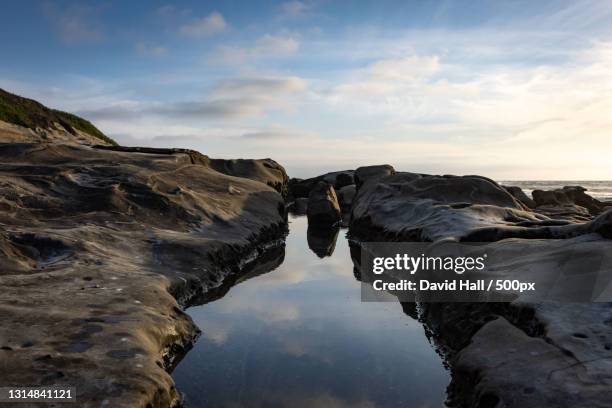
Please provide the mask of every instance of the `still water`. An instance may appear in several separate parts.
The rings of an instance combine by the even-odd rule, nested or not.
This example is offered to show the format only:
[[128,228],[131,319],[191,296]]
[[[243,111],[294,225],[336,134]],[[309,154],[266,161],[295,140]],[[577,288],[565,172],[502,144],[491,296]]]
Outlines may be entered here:
[[[360,284],[355,278],[347,241],[341,229],[332,255],[321,258],[309,248],[307,238],[307,222],[305,217],[291,218],[284,260],[276,269],[245,280],[233,287],[221,298],[201,306],[191,308],[187,311],[202,331],[202,336],[173,373],[178,389],[184,394],[186,407],[305,407],[442,407],[446,396],[445,389],[450,379],[439,358],[426,338],[422,325],[404,313],[399,303],[362,303],[360,299]],[[310,243],[320,255],[331,252],[321,241],[310,237]]]

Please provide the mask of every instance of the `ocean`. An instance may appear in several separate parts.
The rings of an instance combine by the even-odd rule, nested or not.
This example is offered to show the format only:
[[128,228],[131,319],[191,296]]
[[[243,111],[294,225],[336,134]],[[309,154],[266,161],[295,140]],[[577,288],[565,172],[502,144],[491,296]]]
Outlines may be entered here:
[[519,181],[498,181],[501,185],[508,186],[518,186],[529,196],[531,196],[531,192],[536,189],[545,190],[551,190],[564,187],[565,186],[581,186],[587,189],[586,193],[595,198],[602,201],[612,201],[612,180],[600,181],[560,180],[539,181],[531,180],[523,180]]

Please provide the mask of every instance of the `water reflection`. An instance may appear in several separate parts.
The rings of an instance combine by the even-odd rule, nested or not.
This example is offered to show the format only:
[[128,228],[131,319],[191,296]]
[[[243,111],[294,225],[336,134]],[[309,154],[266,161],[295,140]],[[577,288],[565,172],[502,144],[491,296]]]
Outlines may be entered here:
[[186,407],[441,407],[444,401],[448,375],[425,336],[421,325],[404,314],[396,303],[361,303],[359,282],[355,278],[346,238],[339,239],[328,257],[321,259],[308,250],[306,218],[292,219],[283,263],[272,272],[254,277],[235,286],[220,299],[188,311],[202,331],[202,337],[173,373],[179,389],[185,393]]
[[328,257],[333,255],[340,229],[339,226],[326,228],[308,226],[307,231],[307,240],[309,248],[320,258]]

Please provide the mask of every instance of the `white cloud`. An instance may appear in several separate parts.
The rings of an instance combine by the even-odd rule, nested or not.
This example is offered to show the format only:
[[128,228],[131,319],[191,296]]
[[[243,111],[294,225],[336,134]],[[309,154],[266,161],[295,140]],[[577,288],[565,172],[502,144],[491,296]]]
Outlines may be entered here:
[[257,55],[289,55],[295,53],[299,47],[299,43],[295,38],[287,37],[280,37],[267,34],[257,40],[253,52]]
[[92,7],[77,4],[65,7],[60,9],[58,6],[52,3],[45,3],[43,7],[43,12],[52,25],[62,42],[69,44],[76,44],[97,42],[103,39],[103,29],[101,24],[95,17],[97,10]]
[[436,73],[439,69],[439,57],[435,56],[408,56],[403,58],[385,59],[372,63],[367,69],[370,76],[375,80],[381,80],[400,81],[404,82],[417,80],[427,78]]
[[254,97],[258,97],[288,93],[295,93],[303,91],[307,89],[307,84],[305,80],[299,77],[294,76],[288,77],[265,77],[261,77],[239,78],[223,80],[214,89],[213,94],[220,95],[223,97],[243,97],[247,96]]
[[280,6],[281,18],[294,18],[301,17],[307,14],[311,7],[310,5],[300,1],[295,0],[293,1],[289,1],[281,4]]
[[252,47],[219,46],[213,54],[207,59],[212,63],[225,63],[232,64],[241,63],[248,59],[269,58],[277,58],[289,56],[294,54],[299,50],[300,42],[294,37],[277,36],[266,34],[256,40]]
[[161,57],[166,55],[168,51],[165,47],[157,45],[148,44],[143,42],[136,43],[136,50],[139,54],[144,56]]
[[[158,136],[192,137],[210,133],[211,123],[234,123],[254,118],[263,118],[274,112],[288,112],[294,109],[301,96],[308,90],[308,83],[300,77],[253,76],[224,79],[213,85],[203,98],[164,102],[158,101],[138,102],[122,100],[88,109],[75,110],[77,113],[93,121],[109,133],[119,135],[119,139],[141,138],[148,139]],[[250,126],[232,126],[223,135],[235,137],[254,132]]]
[[192,37],[204,37],[226,30],[227,24],[224,18],[220,13],[215,11],[207,16],[197,19],[179,28],[179,31],[182,35]]

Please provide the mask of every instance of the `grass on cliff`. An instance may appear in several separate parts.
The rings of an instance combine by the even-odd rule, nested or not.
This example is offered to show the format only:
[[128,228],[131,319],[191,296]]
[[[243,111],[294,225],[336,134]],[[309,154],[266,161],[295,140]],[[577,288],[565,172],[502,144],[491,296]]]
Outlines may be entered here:
[[75,129],[85,132],[105,142],[115,145],[118,145],[114,140],[105,135],[90,122],[87,120],[72,114],[65,112],[48,108],[36,101],[15,95],[0,89],[0,120],[32,129],[39,128],[48,128],[52,127],[53,123],[60,123],[70,134],[76,134]]

